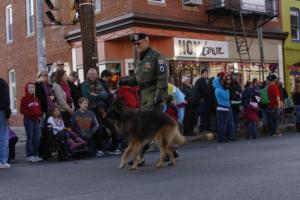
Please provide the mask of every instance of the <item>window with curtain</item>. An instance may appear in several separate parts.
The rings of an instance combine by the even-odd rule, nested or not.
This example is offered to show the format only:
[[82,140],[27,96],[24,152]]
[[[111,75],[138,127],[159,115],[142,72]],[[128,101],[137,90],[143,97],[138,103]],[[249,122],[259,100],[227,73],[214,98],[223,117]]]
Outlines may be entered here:
[[32,0],[26,0],[26,10],[27,26],[27,35],[30,35],[34,33],[34,1]]
[[291,8],[290,11],[290,16],[291,32],[291,37],[292,39],[296,39],[298,40],[300,39],[299,28],[299,9],[293,8]]
[[95,0],[95,12],[100,11],[101,11],[101,0]]
[[8,43],[13,41],[13,27],[12,12],[12,6],[11,4],[7,6],[6,9],[6,33],[7,41]]
[[17,112],[17,107],[16,90],[16,75],[15,70],[10,70],[9,73],[9,84],[10,100],[10,105],[12,112]]

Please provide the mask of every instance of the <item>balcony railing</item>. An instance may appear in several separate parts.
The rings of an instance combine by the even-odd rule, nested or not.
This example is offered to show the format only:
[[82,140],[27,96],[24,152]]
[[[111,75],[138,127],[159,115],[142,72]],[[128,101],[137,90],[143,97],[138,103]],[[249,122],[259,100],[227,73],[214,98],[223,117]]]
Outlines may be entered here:
[[280,0],[258,0],[254,1],[248,0],[203,0],[205,1],[205,5],[207,10],[213,10],[223,8],[229,10],[233,10],[257,14],[261,13],[262,14],[273,15],[277,15],[279,6],[278,1]]

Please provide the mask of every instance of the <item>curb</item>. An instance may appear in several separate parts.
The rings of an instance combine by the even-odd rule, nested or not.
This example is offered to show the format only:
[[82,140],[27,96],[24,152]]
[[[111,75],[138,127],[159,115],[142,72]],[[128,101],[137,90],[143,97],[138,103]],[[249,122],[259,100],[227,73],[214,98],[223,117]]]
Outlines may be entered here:
[[[187,143],[199,142],[206,141],[210,141],[218,139],[216,133],[209,132],[211,133],[202,134],[200,133],[199,135],[191,136],[185,136],[187,139]],[[295,125],[293,124],[284,124],[286,125],[281,125],[278,127],[278,131],[281,133],[288,132],[296,132]],[[245,138],[246,130],[240,130],[242,131],[238,131],[237,138]],[[258,129],[259,134],[262,135],[260,131],[260,129]]]
[[[199,142],[204,141],[210,141],[218,139],[216,133],[208,132],[210,133],[206,133],[200,134],[193,136],[185,136],[187,140],[187,143]],[[15,131],[17,135],[19,138],[19,142],[24,142],[26,141],[26,137],[25,130],[23,127],[11,127],[13,131]],[[282,133],[283,132],[294,132],[296,131],[295,126],[294,124],[286,124],[278,127],[278,131]],[[246,131],[244,130],[240,131],[238,131],[237,137],[240,138],[244,138],[245,136]],[[258,131],[260,132],[259,128]]]

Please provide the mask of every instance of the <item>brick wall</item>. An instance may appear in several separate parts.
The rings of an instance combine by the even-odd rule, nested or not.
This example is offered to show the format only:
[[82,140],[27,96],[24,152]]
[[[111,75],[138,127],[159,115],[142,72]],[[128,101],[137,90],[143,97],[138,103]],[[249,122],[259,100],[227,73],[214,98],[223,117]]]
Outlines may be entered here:
[[[24,93],[23,90],[23,85],[29,81],[35,81],[38,70],[37,62],[36,33],[31,36],[27,36],[26,17],[26,0],[0,0],[0,76],[8,80],[8,71],[13,68],[16,72],[17,93],[18,111],[19,109],[19,102]],[[203,6],[193,8],[184,6],[182,6],[182,0],[166,0],[166,5],[151,4],[146,0],[102,0],[102,10],[96,13],[96,21],[98,22],[131,13],[144,14],[161,18],[167,18],[184,21],[188,21],[201,24],[207,24],[207,16]],[[47,62],[50,63],[59,60],[71,63],[71,45],[65,41],[64,36],[69,32],[76,29],[79,29],[79,25],[74,26],[48,27],[45,28]],[[8,4],[12,4],[13,16],[13,41],[10,45],[6,43],[5,16],[5,9]],[[62,18],[64,22],[70,22],[69,3],[68,1],[61,1]],[[12,117],[12,125],[22,125],[22,120],[21,115],[17,114]],[[269,27],[278,28],[278,23],[270,23]],[[45,17],[45,22],[47,22],[46,15]]]

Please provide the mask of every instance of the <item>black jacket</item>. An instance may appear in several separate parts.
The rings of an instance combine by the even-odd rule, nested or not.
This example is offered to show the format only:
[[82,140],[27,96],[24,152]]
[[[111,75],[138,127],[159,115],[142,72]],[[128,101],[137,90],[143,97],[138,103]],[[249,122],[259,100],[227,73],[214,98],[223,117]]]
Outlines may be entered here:
[[81,96],[81,91],[80,87],[79,87],[73,83],[72,83],[69,81],[67,81],[69,86],[70,90],[74,105],[75,109],[77,110],[79,107],[78,101],[79,99],[82,95]]
[[10,103],[9,89],[8,85],[4,79],[0,78],[0,111],[4,111],[5,112],[5,116],[7,120],[9,118],[11,114]]
[[242,90],[240,85],[237,81],[236,83],[232,83],[230,90],[230,99],[233,113],[239,113],[240,109],[241,101],[241,94]]
[[41,111],[44,113],[48,113],[48,106],[47,99],[42,83],[38,82],[36,82],[35,85],[35,94],[38,99],[39,99],[41,107]]
[[196,82],[193,88],[192,93],[192,101],[194,105],[200,105],[198,104],[202,101],[208,101],[209,97],[208,90],[208,79],[203,78],[199,78]]
[[110,105],[113,101],[113,95],[110,93],[108,84],[105,80],[101,79],[99,79],[99,80],[101,84],[104,88],[108,94],[108,97],[107,100],[104,102],[108,108]]
[[185,95],[185,99],[189,104],[192,100],[192,87],[189,86],[185,84],[182,84],[181,89],[180,89]]

